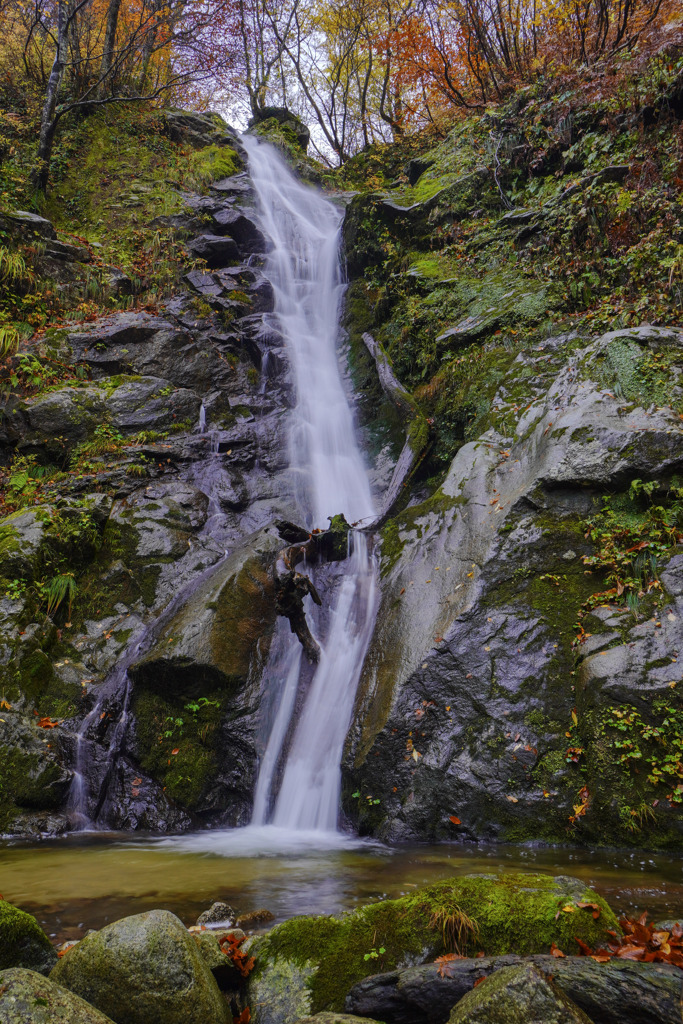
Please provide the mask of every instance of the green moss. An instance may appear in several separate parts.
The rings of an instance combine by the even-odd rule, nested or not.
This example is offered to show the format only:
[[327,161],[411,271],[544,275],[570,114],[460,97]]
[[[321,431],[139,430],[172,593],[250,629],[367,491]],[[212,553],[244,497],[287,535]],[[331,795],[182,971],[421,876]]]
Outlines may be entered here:
[[136,734],[143,754],[140,761],[142,769],[162,784],[168,796],[182,806],[192,810],[198,807],[217,771],[218,728],[226,695],[221,690],[208,690],[200,702],[190,700],[187,693],[177,693],[167,697],[151,691],[139,690],[134,697],[133,706],[136,722]]
[[[467,876],[438,883],[399,899],[370,904],[340,918],[326,917],[296,917],[278,926],[251,948],[256,957],[255,981],[257,988],[275,964],[276,976],[287,963],[306,975],[305,985],[310,994],[310,1013],[343,1009],[345,997],[352,986],[366,976],[433,959],[438,954],[456,948],[470,956],[482,950],[486,955],[548,953],[552,942],[567,953],[577,953],[576,936],[593,947],[604,941],[607,929],[620,930],[616,918],[607,903],[577,880],[540,875],[516,874],[496,876]],[[590,912],[579,908],[577,902],[594,902],[600,907],[600,917],[596,922]]]
[[0,970],[17,967],[38,971],[47,974],[57,960],[56,954],[48,938],[39,926],[35,918],[0,898]]

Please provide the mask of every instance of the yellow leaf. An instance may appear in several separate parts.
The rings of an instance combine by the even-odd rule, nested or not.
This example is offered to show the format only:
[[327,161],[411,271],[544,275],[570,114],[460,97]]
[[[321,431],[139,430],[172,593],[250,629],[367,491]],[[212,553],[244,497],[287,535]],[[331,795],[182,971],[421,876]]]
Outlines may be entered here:
[[519,799],[511,795],[507,795],[506,799],[511,802],[513,803],[517,803]]
[[574,913],[576,908],[570,905],[566,905],[568,906],[563,907],[563,912],[568,913]]
[[572,711],[571,716],[572,714],[572,718],[573,724],[576,726],[578,724],[578,720],[577,715],[575,711]]
[[416,762],[420,756],[419,752],[415,749],[413,749],[412,753],[412,757]]

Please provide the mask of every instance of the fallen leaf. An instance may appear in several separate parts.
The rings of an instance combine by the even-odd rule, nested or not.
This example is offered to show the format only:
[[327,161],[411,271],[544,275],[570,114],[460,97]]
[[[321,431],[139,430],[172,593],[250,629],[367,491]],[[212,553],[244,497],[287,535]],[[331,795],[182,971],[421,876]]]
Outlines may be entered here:
[[550,952],[553,957],[559,958],[563,958],[566,956],[553,942],[550,948]]
[[176,748],[171,751],[172,756],[173,755],[177,755],[179,752],[179,748]]
[[453,815],[451,815],[450,817],[449,815],[449,820],[455,825],[459,825],[461,824],[461,820],[457,817]]

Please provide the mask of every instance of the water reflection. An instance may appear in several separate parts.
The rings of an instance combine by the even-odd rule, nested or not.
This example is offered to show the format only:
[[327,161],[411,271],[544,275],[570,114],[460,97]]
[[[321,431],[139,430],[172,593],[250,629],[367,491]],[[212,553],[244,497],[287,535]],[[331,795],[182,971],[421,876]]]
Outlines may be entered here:
[[321,834],[305,835],[267,827],[159,839],[101,834],[79,834],[34,845],[9,841],[0,844],[0,891],[6,899],[34,912],[48,932],[59,938],[75,937],[124,915],[158,907],[173,910],[189,925],[212,901],[222,898],[242,912],[265,906],[279,921],[296,914],[338,913],[374,899],[397,896],[416,887],[451,876],[502,871],[541,871],[579,876],[609,900],[616,910],[633,914],[645,909],[658,918],[683,917],[683,876],[681,860],[669,855],[553,848],[450,845],[390,848],[337,836],[321,841]]

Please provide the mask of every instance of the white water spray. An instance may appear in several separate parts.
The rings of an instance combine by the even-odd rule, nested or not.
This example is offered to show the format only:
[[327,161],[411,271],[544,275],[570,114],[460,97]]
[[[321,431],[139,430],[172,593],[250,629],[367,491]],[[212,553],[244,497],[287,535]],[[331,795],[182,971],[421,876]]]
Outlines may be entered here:
[[[309,528],[326,528],[330,517],[341,512],[351,524],[373,519],[374,509],[368,478],[354,431],[353,418],[342,377],[337,346],[343,286],[339,260],[340,211],[315,190],[298,181],[274,149],[247,137],[243,139],[259,204],[261,227],[272,244],[264,270],[274,289],[274,312],[284,339],[297,399],[290,418],[289,447],[300,514]],[[321,648],[321,656],[290,743],[274,811],[269,815],[276,773],[295,709],[302,653],[292,650],[274,666],[282,675],[280,703],[261,766],[255,797],[253,824],[261,825],[269,820],[280,829],[333,832],[337,826],[341,779],[340,762],[362,664],[375,618],[378,598],[375,571],[364,533],[350,534],[350,555],[342,578],[329,598],[332,607],[325,623],[307,610]]]

